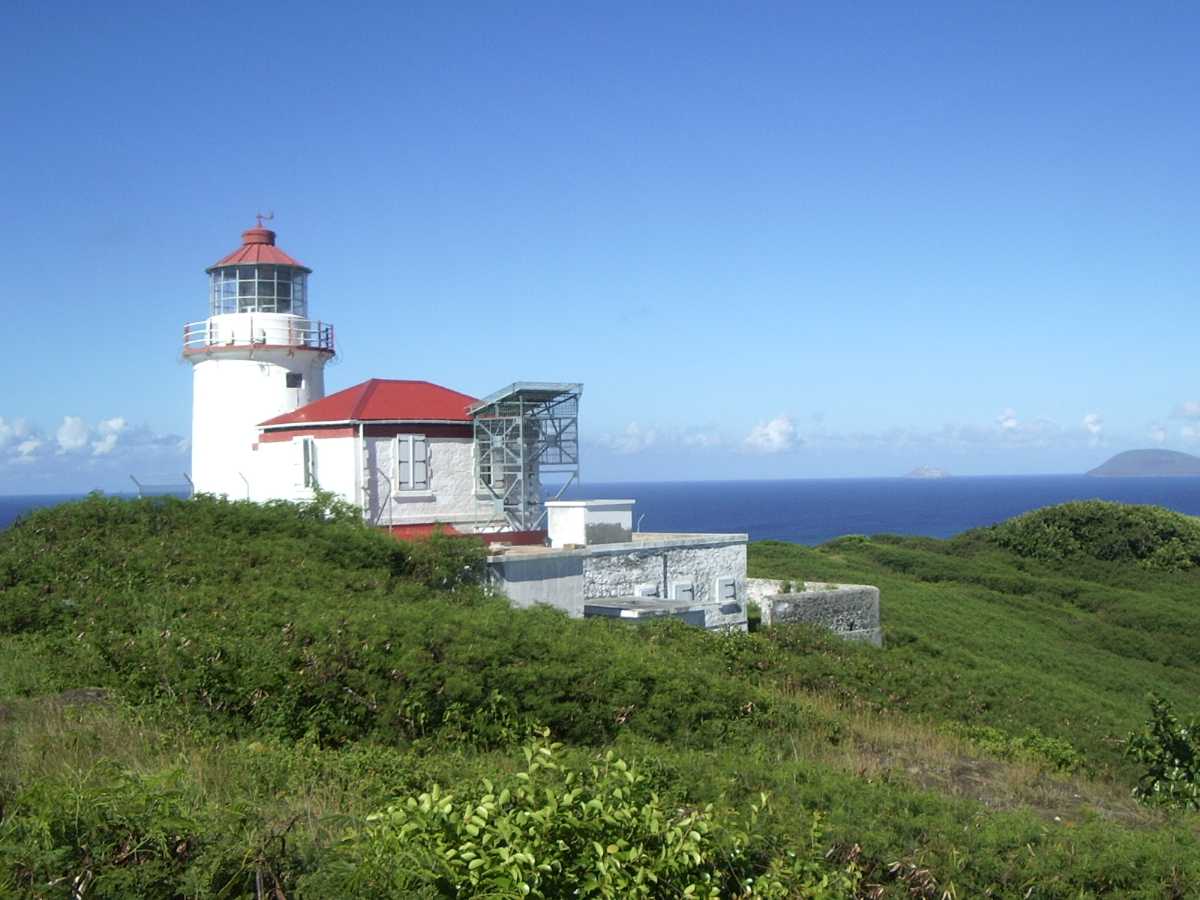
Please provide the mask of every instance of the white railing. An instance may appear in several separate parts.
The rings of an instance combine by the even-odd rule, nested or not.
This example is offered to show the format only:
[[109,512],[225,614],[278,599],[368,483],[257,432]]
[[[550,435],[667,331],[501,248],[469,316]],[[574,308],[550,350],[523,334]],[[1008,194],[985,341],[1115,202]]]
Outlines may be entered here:
[[332,325],[319,321],[279,315],[222,317],[189,323],[184,326],[183,347],[185,353],[217,350],[223,347],[292,347],[314,349],[334,352],[334,330]]

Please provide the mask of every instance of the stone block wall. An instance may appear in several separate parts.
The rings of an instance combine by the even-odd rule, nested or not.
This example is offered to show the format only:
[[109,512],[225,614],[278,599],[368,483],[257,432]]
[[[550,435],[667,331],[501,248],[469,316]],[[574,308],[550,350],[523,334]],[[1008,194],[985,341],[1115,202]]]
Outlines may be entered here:
[[[585,559],[583,569],[583,592],[585,600],[608,597],[637,595],[644,586],[650,588],[656,597],[674,599],[674,584],[688,581],[693,587],[695,605],[706,607],[708,628],[745,628],[747,619],[745,579],[746,563],[746,544],[742,542],[715,542],[705,545],[672,545],[667,541],[644,540],[599,549]],[[718,578],[733,578],[735,582],[735,597],[722,603],[716,595]]]
[[766,579],[749,579],[748,592],[750,598],[760,606],[764,626],[794,622],[820,625],[849,640],[861,640],[881,647],[883,639],[880,616],[880,591],[874,586],[805,582],[802,591],[780,592],[784,582]]

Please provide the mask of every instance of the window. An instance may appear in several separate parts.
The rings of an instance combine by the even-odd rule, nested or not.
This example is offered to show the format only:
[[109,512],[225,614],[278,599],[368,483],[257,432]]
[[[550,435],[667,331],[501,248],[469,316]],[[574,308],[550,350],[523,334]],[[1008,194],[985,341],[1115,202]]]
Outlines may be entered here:
[[429,485],[428,445],[424,435],[405,434],[393,437],[393,457],[394,461],[393,488],[395,492],[408,491],[428,491]]
[[288,388],[300,388],[303,384],[303,374],[290,372],[285,375],[287,389]]
[[305,293],[306,275],[304,271],[288,266],[262,264],[257,266],[228,267],[215,270],[210,274],[210,309],[212,315],[239,312],[256,312],[306,315]]
[[313,488],[317,486],[317,464],[314,439],[310,437],[303,437],[293,440],[296,445],[297,485],[306,488]]
[[695,603],[695,590],[693,582],[689,581],[672,583],[672,599],[679,601],[690,603]]

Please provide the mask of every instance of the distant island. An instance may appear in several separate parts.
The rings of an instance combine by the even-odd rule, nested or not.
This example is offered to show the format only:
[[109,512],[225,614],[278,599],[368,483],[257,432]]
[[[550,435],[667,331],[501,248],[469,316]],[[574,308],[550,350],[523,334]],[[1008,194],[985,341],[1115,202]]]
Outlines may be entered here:
[[1182,452],[1160,449],[1140,449],[1119,453],[1098,467],[1086,472],[1088,476],[1109,477],[1196,476],[1200,476],[1200,457]]
[[943,469],[935,467],[925,466],[920,466],[907,473],[906,478],[923,479],[941,479],[950,477],[950,473]]

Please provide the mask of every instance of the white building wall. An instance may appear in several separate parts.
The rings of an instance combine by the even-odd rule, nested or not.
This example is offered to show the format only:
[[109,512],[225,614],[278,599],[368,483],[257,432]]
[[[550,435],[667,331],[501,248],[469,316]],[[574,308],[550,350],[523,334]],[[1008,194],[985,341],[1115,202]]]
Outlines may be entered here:
[[[294,501],[312,499],[314,489],[304,486],[302,438],[294,438],[286,441],[261,442],[253,455],[252,499],[260,502],[277,499]],[[314,474],[321,489],[332,492],[348,502],[358,505],[356,470],[358,439],[356,435],[352,437],[312,438],[312,450],[314,457]]]
[[391,437],[366,437],[366,513],[369,523],[380,525],[422,524],[436,521],[461,526],[463,531],[475,525],[481,525],[493,518],[493,503],[477,496],[475,492],[473,441],[469,438],[428,437],[429,490],[423,491],[394,490],[394,443]]

